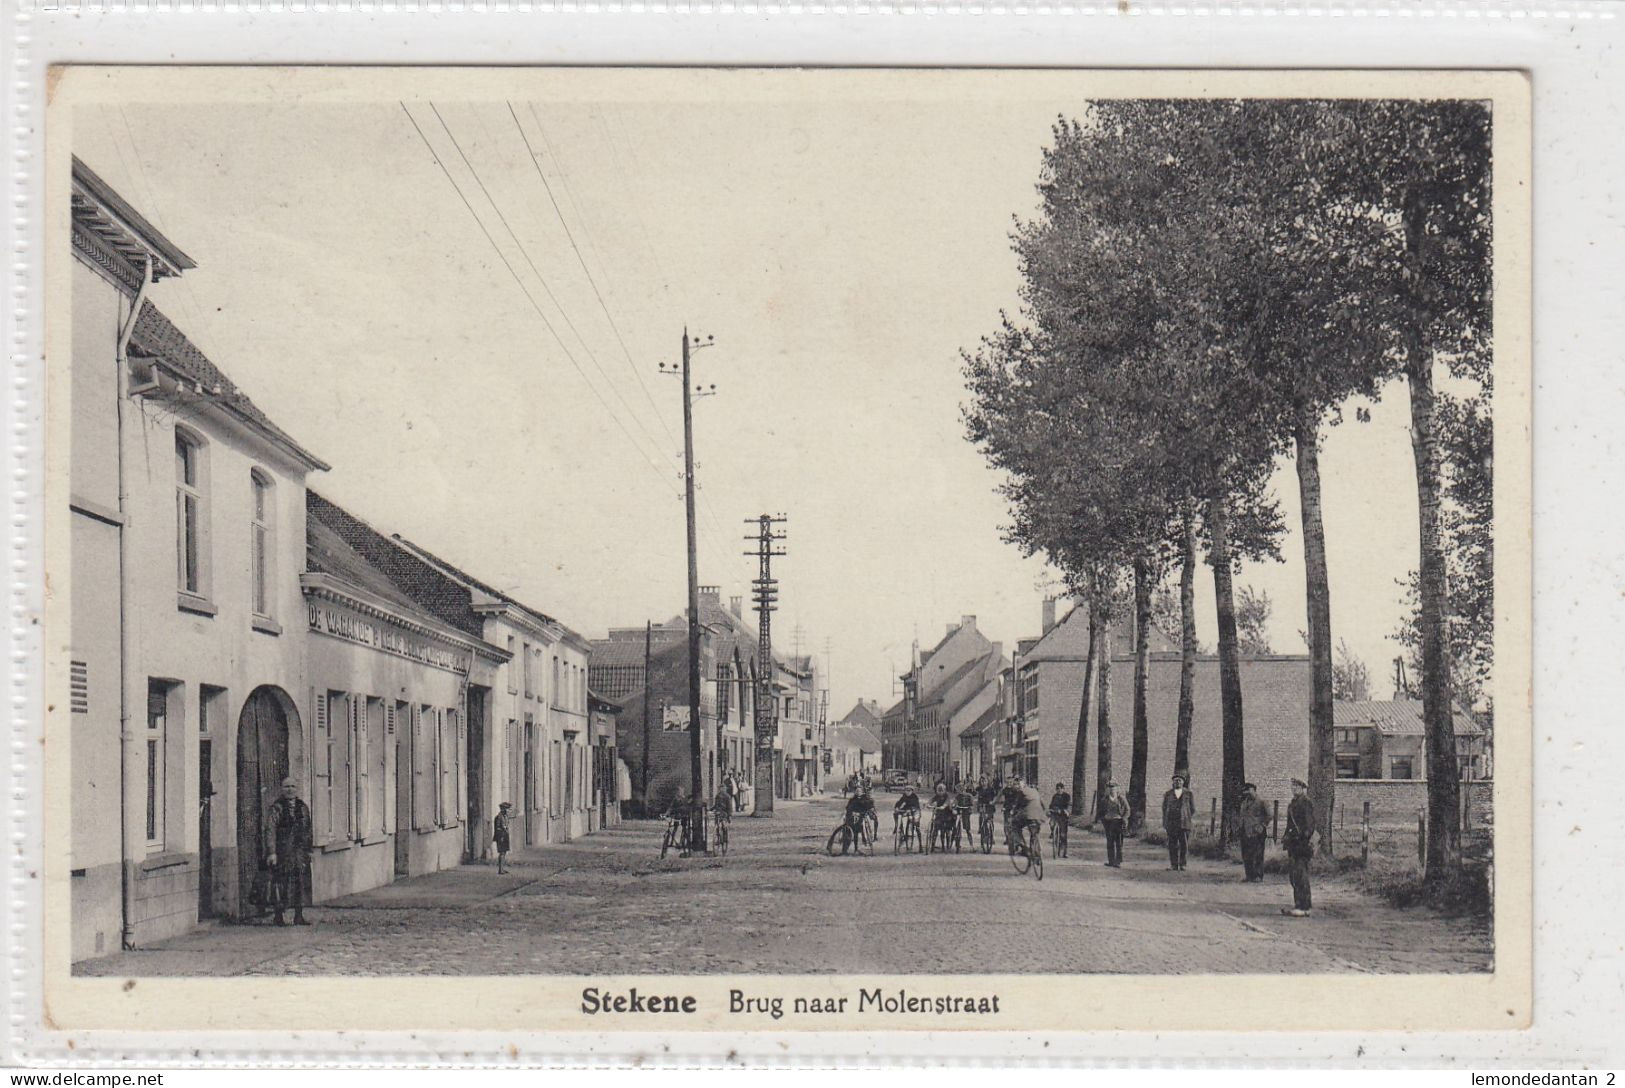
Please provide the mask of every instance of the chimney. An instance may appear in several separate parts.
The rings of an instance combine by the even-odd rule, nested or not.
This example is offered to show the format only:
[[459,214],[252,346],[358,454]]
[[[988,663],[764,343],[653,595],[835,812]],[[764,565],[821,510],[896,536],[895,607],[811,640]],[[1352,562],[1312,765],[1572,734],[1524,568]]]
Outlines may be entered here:
[[1042,632],[1046,634],[1056,625],[1056,598],[1052,596],[1046,596],[1042,603]]
[[742,596],[730,596],[730,610],[735,617],[742,618]]
[[720,605],[720,587],[715,585],[701,585],[697,587],[698,595],[703,602],[707,602],[716,605]]
[[976,617],[973,615],[963,615],[960,626],[963,628],[968,628],[974,630],[976,626]]

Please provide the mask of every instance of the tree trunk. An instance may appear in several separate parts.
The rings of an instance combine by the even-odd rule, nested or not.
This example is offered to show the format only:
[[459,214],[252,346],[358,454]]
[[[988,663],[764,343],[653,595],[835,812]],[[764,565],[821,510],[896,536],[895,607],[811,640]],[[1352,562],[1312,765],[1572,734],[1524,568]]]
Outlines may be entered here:
[[1188,783],[1190,741],[1194,711],[1194,675],[1198,647],[1195,614],[1195,578],[1197,563],[1197,533],[1194,513],[1188,509],[1184,521],[1183,553],[1180,580],[1181,629],[1181,668],[1173,771],[1185,776]]
[[1220,847],[1228,848],[1232,821],[1239,808],[1241,789],[1245,779],[1243,703],[1239,672],[1239,650],[1234,598],[1232,558],[1228,537],[1228,512],[1225,498],[1216,498],[1209,504],[1210,559],[1213,568],[1217,610],[1222,712],[1222,745]]
[[[1075,742],[1071,788],[1074,800],[1073,811],[1080,814],[1084,811],[1086,784],[1087,745],[1088,727],[1091,705],[1092,682],[1097,646],[1098,625],[1095,601],[1091,598],[1087,604],[1088,639],[1082,690]],[[1090,813],[1091,823],[1094,814]]]
[[1142,557],[1134,560],[1135,642],[1135,661],[1133,681],[1133,726],[1130,779],[1128,793],[1130,805],[1130,832],[1138,835],[1145,822],[1147,798],[1147,767],[1149,740],[1147,701],[1147,674],[1149,662],[1149,643],[1148,632],[1151,621],[1152,576],[1148,562]]
[[1307,594],[1307,637],[1311,668],[1311,702],[1309,728],[1308,788],[1320,835],[1320,853],[1332,857],[1332,817],[1335,801],[1336,773],[1333,692],[1333,657],[1328,576],[1318,455],[1319,412],[1305,410],[1297,421],[1295,437],[1297,470],[1300,486]]
[[[1419,633],[1421,638],[1422,690],[1428,807],[1425,880],[1432,885],[1453,880],[1460,868],[1459,785],[1452,717],[1452,696],[1446,636],[1446,574],[1440,522],[1441,508],[1440,457],[1431,358],[1422,328],[1414,322],[1406,328],[1406,373],[1410,395],[1412,441],[1419,500]],[[1420,244],[1420,228],[1407,213],[1407,233],[1413,247]]]
[[1098,666],[1099,678],[1097,689],[1097,758],[1094,815],[1098,819],[1100,806],[1107,794],[1107,787],[1112,778],[1113,739],[1110,715],[1110,684],[1112,648],[1112,625],[1111,604],[1107,594],[1103,592],[1098,638],[1099,642]]

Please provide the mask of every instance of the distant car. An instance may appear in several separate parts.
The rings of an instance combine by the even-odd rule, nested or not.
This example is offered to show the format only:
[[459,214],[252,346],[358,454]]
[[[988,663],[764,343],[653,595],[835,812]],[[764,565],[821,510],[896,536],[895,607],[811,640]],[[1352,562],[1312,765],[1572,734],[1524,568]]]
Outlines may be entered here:
[[909,773],[903,770],[895,769],[884,772],[883,782],[886,790],[899,790],[909,782]]

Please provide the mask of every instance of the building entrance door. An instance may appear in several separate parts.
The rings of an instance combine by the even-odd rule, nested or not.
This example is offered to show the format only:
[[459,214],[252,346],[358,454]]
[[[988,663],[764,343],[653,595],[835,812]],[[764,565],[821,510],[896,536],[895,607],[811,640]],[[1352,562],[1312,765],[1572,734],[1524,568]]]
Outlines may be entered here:
[[533,813],[536,794],[535,739],[535,725],[528,720],[524,727],[523,770],[523,795],[521,808],[523,819],[523,843],[530,845],[537,841],[533,831]]
[[471,686],[468,691],[467,713],[468,729],[466,764],[466,786],[467,814],[465,836],[465,859],[471,861],[480,859],[489,834],[482,803],[487,728],[487,688]]
[[213,892],[213,854],[211,838],[211,821],[213,790],[212,739],[202,739],[199,746],[199,823],[198,832],[199,854],[198,899],[198,917],[201,922],[214,916]]
[[270,807],[280,794],[282,781],[290,774],[289,747],[289,724],[281,702],[270,688],[260,688],[251,694],[240,715],[237,742],[237,805],[238,917],[246,917],[263,913],[263,908],[251,903],[256,874],[265,873],[264,886],[269,887],[267,829],[266,824]]

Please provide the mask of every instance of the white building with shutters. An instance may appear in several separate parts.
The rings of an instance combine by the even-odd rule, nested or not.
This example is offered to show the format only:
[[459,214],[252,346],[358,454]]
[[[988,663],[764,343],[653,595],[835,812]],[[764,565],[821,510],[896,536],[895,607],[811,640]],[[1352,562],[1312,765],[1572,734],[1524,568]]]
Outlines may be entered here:
[[268,811],[286,777],[296,781],[313,815],[312,897],[315,903],[486,856],[497,802],[523,803],[530,843],[561,841],[599,827],[615,798],[598,786],[594,768],[614,765],[590,747],[614,736],[590,726],[586,640],[556,621],[479,590],[473,580],[373,528],[308,488],[307,477],[328,467],[275,424],[164,315],[168,280],[195,265],[84,164],[73,165],[71,323],[49,354],[51,428],[68,437],[69,566],[53,570],[52,593],[65,600],[66,631],[54,633],[67,695],[52,701],[47,758],[71,778],[71,870],[46,876],[67,883],[73,961],[147,945],[213,919],[254,920],[266,876]]
[[64,598],[68,629],[50,640],[69,651],[67,721],[52,720],[47,761],[65,760],[71,778],[70,871],[47,876],[68,881],[71,957],[77,960],[175,935],[211,917],[242,914],[262,853],[259,822],[285,774],[304,775],[305,607],[298,578],[305,565],[305,476],[328,467],[275,425],[168,320],[169,280],[195,265],[83,163],[73,161],[71,323],[49,349],[51,425],[68,433],[69,566],[52,571],[52,593]]

